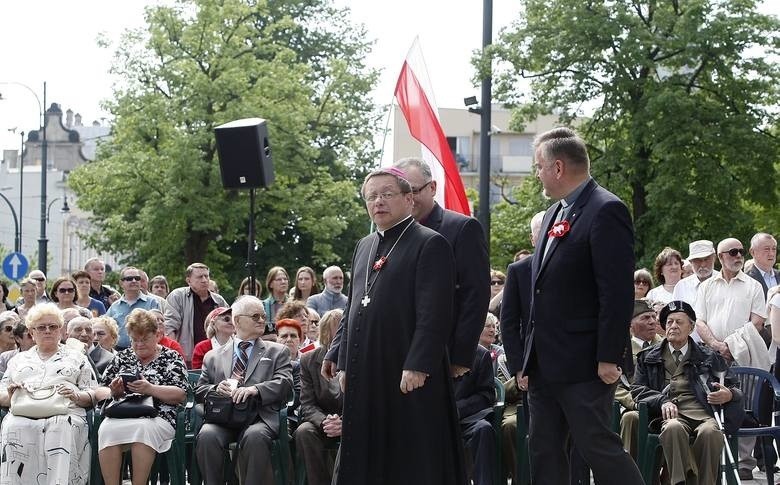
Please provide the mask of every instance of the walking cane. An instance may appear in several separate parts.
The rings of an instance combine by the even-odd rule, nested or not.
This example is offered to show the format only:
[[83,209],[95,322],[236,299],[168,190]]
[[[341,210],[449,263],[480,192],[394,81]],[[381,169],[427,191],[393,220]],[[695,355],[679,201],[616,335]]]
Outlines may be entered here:
[[[734,458],[727,438],[723,421],[723,408],[721,405],[719,410],[713,405],[708,403],[713,412],[716,423],[721,433],[724,443],[724,449],[721,454],[722,479],[722,483],[727,483],[726,468],[727,464],[734,464]],[[699,381],[705,393],[705,397],[710,391],[706,379],[704,375],[699,375]],[[736,467],[730,467],[734,475],[737,485],[741,485],[741,481],[737,472]],[[718,376],[722,387],[724,384],[724,378],[725,372],[716,372],[716,376]]]

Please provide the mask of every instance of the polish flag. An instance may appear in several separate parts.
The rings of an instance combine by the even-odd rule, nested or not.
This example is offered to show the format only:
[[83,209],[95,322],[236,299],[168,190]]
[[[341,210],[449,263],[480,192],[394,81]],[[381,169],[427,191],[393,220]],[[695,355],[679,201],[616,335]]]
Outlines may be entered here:
[[421,155],[431,168],[434,179],[437,183],[436,201],[445,208],[470,216],[469,205],[457,165],[442,128],[439,119],[418,39],[415,39],[401,70],[395,89],[395,95],[400,109],[406,120],[411,136],[421,143]]

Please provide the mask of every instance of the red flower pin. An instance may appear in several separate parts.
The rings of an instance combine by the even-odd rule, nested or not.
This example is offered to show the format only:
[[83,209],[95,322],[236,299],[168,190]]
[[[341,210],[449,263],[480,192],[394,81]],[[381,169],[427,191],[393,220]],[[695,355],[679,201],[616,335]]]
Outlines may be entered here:
[[548,232],[548,236],[554,238],[558,238],[562,237],[569,232],[570,228],[570,224],[567,220],[563,220],[553,225],[552,228]]

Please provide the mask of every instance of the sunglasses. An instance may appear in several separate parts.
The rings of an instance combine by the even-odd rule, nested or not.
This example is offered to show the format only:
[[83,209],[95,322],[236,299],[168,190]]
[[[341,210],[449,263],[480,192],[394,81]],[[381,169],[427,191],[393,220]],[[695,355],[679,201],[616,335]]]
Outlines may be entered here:
[[232,320],[232,316],[228,314],[228,315],[219,316],[218,319],[224,322],[231,322]]
[[41,277],[33,277],[30,279],[32,279],[36,281],[41,282],[45,281],[45,278]]
[[643,285],[650,286],[650,282],[643,280],[636,280],[635,279],[634,284],[639,285]]
[[315,325],[319,323],[319,319],[311,319],[309,320],[311,324],[315,324]]
[[6,326],[1,330],[5,330],[3,331],[11,333],[13,329],[13,326]]
[[737,257],[737,255],[745,256],[746,252],[743,248],[733,248],[729,250],[721,252],[720,254],[728,254],[733,257]]
[[133,281],[141,281],[141,276],[127,276],[122,278],[122,281],[128,282]]
[[243,314],[237,314],[234,316],[243,316],[251,318],[254,321],[258,323],[264,322],[266,317],[264,314],[256,313],[251,315]]
[[75,288],[67,288],[59,287],[57,291],[59,292],[57,293],[73,293],[75,292]]
[[499,286],[504,284],[504,282],[499,280],[492,280],[491,283],[492,286]]

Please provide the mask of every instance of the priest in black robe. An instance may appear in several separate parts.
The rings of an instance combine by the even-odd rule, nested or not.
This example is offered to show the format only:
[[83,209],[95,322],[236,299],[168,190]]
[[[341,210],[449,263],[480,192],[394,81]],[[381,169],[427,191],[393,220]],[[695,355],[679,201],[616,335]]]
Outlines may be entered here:
[[378,231],[359,241],[353,256],[349,300],[340,329],[323,365],[323,373],[331,376],[334,365],[345,390],[341,445],[334,478],[335,485],[393,484],[457,485],[465,483],[457,415],[445,346],[452,332],[455,283],[454,258],[451,247],[440,234],[417,223],[411,216],[413,202],[410,184],[399,169],[389,168],[369,173],[363,185],[362,193],[369,214]]

